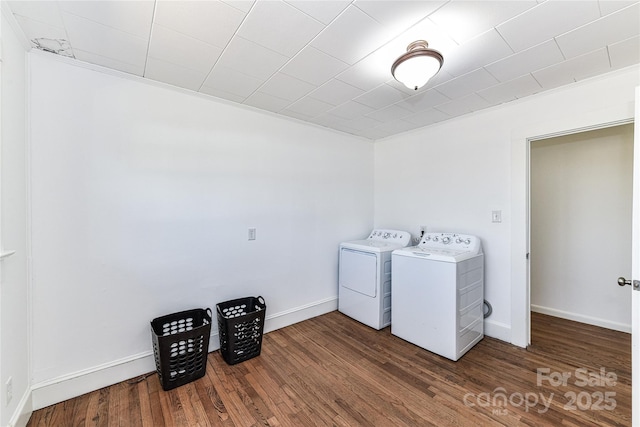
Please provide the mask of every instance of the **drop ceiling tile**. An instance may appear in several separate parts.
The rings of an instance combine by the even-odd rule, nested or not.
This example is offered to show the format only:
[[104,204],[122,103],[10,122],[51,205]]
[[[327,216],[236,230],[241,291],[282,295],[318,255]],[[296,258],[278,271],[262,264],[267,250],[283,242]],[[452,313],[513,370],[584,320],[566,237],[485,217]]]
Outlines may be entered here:
[[202,73],[182,67],[178,65],[156,59],[151,57],[147,60],[144,77],[194,91],[198,91],[205,79],[207,73]]
[[397,105],[391,105],[381,109],[368,114],[367,113],[367,117],[372,118],[381,122],[387,122],[395,120],[400,119],[407,116],[412,114],[413,112],[402,107]]
[[16,19],[26,37],[31,41],[33,46],[35,46],[33,40],[41,38],[55,40],[67,40],[68,38],[65,30],[61,27],[57,27],[38,21],[18,15],[15,15]]
[[287,56],[291,57],[307,44],[323,29],[324,25],[283,1],[270,0],[257,2],[245,19],[237,33],[244,38]]
[[292,102],[297,100],[314,90],[316,86],[282,73],[276,73],[260,89],[260,92],[266,93]]
[[602,16],[604,16],[614,12],[618,10],[629,6],[637,2],[637,0],[628,1],[612,0],[599,0],[600,11]]
[[350,127],[350,122],[341,118],[324,113],[318,116],[311,119],[308,121],[327,127],[334,128],[338,128],[341,130],[349,130],[353,133],[354,129]]
[[495,77],[494,77],[484,69],[479,69],[475,71],[453,79],[441,85],[435,87],[436,90],[451,99],[461,98],[470,94],[497,84],[498,82]]
[[209,87],[203,85],[200,89],[200,93],[206,94],[212,96],[219,98],[225,99],[234,102],[239,103],[243,103],[246,97],[240,96],[217,88],[213,88]]
[[381,122],[369,117],[363,117],[349,122],[350,127],[356,130],[365,130],[375,128],[383,123]]
[[104,57],[77,49],[74,52],[75,58],[81,61],[105,67],[111,69],[139,76],[144,76],[144,65],[134,65],[118,61],[110,58]]
[[394,52],[392,61],[400,55],[405,52],[408,45],[416,40],[425,40],[429,42],[430,47],[439,51],[444,55],[448,55],[450,51],[460,45],[455,41],[441,28],[432,21],[428,19],[424,19],[414,25],[392,40],[389,44]]
[[312,17],[325,24],[328,24],[336,18],[351,2],[350,0],[343,0],[339,1],[329,0],[303,0],[299,1],[286,1],[288,3]]
[[300,120],[310,122],[313,118],[313,117],[294,111],[288,109],[284,109],[279,112],[279,114],[280,114]]
[[247,13],[250,11],[255,2],[255,0],[226,0],[222,2],[243,12]]
[[444,58],[443,70],[454,76],[459,76],[479,68],[487,64],[501,59],[513,54],[512,50],[498,33],[494,30],[491,30],[448,52]]
[[260,109],[268,110],[276,113],[280,111],[290,104],[290,101],[279,98],[265,93],[260,92],[256,92],[245,100],[244,104],[250,105]]
[[317,116],[328,111],[333,108],[333,105],[327,103],[322,101],[307,97],[305,97],[289,106],[288,110],[304,114],[313,117]]
[[640,63],[640,35],[627,40],[611,45],[608,48],[612,69],[617,69],[631,65]]
[[376,111],[372,108],[354,101],[350,101],[328,111],[329,114],[337,116],[345,119],[350,120],[363,116],[371,112]]
[[478,92],[476,93],[493,105],[511,101],[520,98],[542,91],[542,88],[538,82],[534,79],[532,75],[528,74],[512,80],[491,87]]
[[433,1],[397,0],[391,1],[369,0],[355,0],[354,5],[371,17],[392,31],[398,32],[404,30],[430,14],[446,3],[446,0]]
[[374,128],[370,128],[360,131],[358,131],[357,134],[358,135],[368,139],[375,140],[373,141],[385,138],[392,135],[393,133],[388,131],[384,131],[380,129]]
[[337,79],[366,91],[373,89],[388,80],[391,76],[390,68],[395,58],[390,59],[383,55],[379,54],[378,50],[347,69],[335,77]]
[[422,126],[427,126],[431,124],[443,121],[451,118],[452,116],[434,108],[430,108],[419,112],[403,118],[403,120]]
[[498,26],[497,29],[511,47],[517,52],[539,44],[550,39],[587,23],[600,17],[598,3],[594,1],[554,1],[548,0],[512,19]]
[[266,80],[285,64],[289,58],[285,56],[256,44],[240,37],[236,36],[231,41],[221,56],[218,63],[219,65],[236,70],[249,75]]
[[395,120],[393,121],[385,122],[378,126],[376,129],[388,132],[392,134],[396,134],[416,129],[422,126],[403,120]]
[[54,27],[63,28],[64,26],[61,13],[57,3],[52,1],[9,1],[8,4],[13,13]]
[[312,41],[311,45],[323,52],[349,64],[354,64],[390,39],[390,35],[385,31],[382,25],[356,7],[351,5],[334,21]]
[[284,73],[317,86],[321,85],[348,67],[347,64],[320,51],[310,46],[305,48],[280,70]]
[[412,96],[397,104],[397,105],[414,112],[428,109],[434,106],[448,102],[450,99],[436,90],[426,90],[416,95]]
[[376,110],[401,101],[409,97],[408,95],[388,85],[384,84],[354,99],[357,102],[368,106]]
[[222,52],[222,49],[157,24],[154,24],[148,51],[149,56],[160,60],[168,62],[203,73],[208,73],[212,68],[215,63]]
[[610,69],[609,59],[606,48],[604,48],[563,62],[532,73],[534,77],[544,89],[550,89],[601,73],[609,71]]
[[438,105],[435,108],[453,117],[458,116],[489,107],[491,104],[476,94],[474,93],[462,98],[456,99],[447,103]]
[[581,55],[620,41],[625,40],[640,34],[640,4],[636,4],[632,6],[618,11],[560,36],[556,38],[558,44],[567,59]]
[[227,68],[218,64],[213,69],[202,85],[210,89],[208,93],[214,90],[229,93],[244,100],[259,88],[264,82],[264,80],[244,74],[238,71]]
[[339,80],[332,79],[317,89],[308,96],[336,106],[344,103],[364,93],[364,91],[358,88],[352,86]]
[[532,0],[528,1],[451,1],[430,15],[429,19],[445,31],[457,42],[462,44],[504,22],[537,5],[536,1]]
[[554,40],[550,40],[541,44],[519,52],[501,60],[485,66],[485,69],[500,81],[503,82],[509,81],[515,78],[560,62],[564,61],[564,57]]
[[148,0],[140,0],[136,1],[58,1],[61,11],[85,18],[128,33],[148,38],[150,33],[154,9],[154,1]]
[[225,47],[236,31],[245,17],[246,13],[223,2],[212,0],[208,1],[157,1],[154,22],[221,48]]
[[113,28],[73,15],[67,13],[63,13],[63,18],[71,46],[74,48],[136,66],[143,66],[145,62],[148,42],[147,38],[137,36],[117,30]]

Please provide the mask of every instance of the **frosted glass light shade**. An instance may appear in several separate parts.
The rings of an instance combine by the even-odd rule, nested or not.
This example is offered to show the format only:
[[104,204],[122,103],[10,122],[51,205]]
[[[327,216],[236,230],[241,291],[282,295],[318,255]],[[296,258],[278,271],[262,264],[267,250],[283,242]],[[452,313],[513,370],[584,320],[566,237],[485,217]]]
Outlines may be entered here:
[[398,58],[392,66],[391,71],[395,79],[409,88],[416,90],[425,85],[440,69],[443,63],[443,57],[438,51],[428,48],[428,42],[421,40],[409,44],[407,52]]

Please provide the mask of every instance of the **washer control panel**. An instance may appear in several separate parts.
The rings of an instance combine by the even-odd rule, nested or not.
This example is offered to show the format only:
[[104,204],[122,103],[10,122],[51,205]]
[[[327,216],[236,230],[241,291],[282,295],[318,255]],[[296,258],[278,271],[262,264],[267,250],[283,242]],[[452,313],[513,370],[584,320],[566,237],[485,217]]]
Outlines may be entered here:
[[481,249],[480,240],[477,236],[452,233],[425,233],[422,238],[418,246],[422,249],[447,249],[452,251],[480,253]]
[[410,241],[411,237],[410,233],[406,231],[383,229],[374,229],[369,236],[367,240],[382,241],[397,244],[403,246],[403,247],[408,245]]

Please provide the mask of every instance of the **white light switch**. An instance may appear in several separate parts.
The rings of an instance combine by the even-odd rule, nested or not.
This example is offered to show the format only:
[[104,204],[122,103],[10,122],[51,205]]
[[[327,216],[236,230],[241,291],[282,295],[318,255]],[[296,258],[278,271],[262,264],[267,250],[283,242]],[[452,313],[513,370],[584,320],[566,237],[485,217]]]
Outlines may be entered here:
[[248,240],[256,240],[256,228],[252,228],[254,227],[248,229]]
[[501,223],[502,221],[502,211],[500,210],[496,210],[492,211],[492,222],[495,223]]

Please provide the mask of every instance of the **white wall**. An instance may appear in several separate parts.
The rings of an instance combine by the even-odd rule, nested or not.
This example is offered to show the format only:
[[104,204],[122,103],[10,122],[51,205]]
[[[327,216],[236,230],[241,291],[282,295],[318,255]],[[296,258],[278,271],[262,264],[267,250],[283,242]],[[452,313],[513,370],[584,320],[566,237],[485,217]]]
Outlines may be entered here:
[[617,287],[616,280],[619,276],[631,277],[631,233],[633,146],[633,125],[629,124],[531,142],[531,305],[535,311],[623,331],[631,332],[631,303],[627,290]]
[[[624,117],[632,117],[634,89],[640,82],[637,66],[620,71],[438,124],[377,142],[375,147],[376,171],[375,224],[415,230],[421,224],[429,226],[429,231],[451,231],[478,235],[482,239],[485,253],[485,297],[493,306],[494,311],[485,323],[487,334],[522,346],[526,345],[526,335],[522,332],[529,306],[512,304],[512,297],[519,303],[527,295],[526,269],[521,267],[525,264],[527,223],[523,204],[526,200],[526,137],[539,135],[536,131],[542,129],[573,129],[576,123],[605,122],[611,117],[619,119],[621,114],[602,114],[601,109],[619,109]],[[502,223],[491,223],[491,210],[502,210]],[[518,259],[511,256],[515,248]]]
[[[301,319],[290,314],[303,309],[302,318],[311,316],[315,305],[325,312],[337,308],[337,248],[341,241],[365,236],[373,226],[373,146],[371,142],[166,87],[80,67],[35,51],[31,56],[31,147],[33,279],[33,368],[35,408],[69,396],[45,392],[57,384],[144,358],[146,362],[121,373],[125,378],[155,369],[150,362],[151,343],[149,321],[158,316],[195,307],[215,307],[215,303],[243,296],[262,295],[267,302],[267,330]],[[257,241],[247,241],[248,227],[257,227]],[[83,387],[100,387],[87,380]],[[119,381],[113,374],[103,382]]]
[[[0,425],[25,423],[30,412],[29,319],[27,260],[27,212],[26,113],[26,80],[25,51],[4,11],[0,7],[2,60],[1,64],[0,181],[0,253],[16,252],[0,260]],[[13,398],[7,403],[6,384],[11,377]]]

